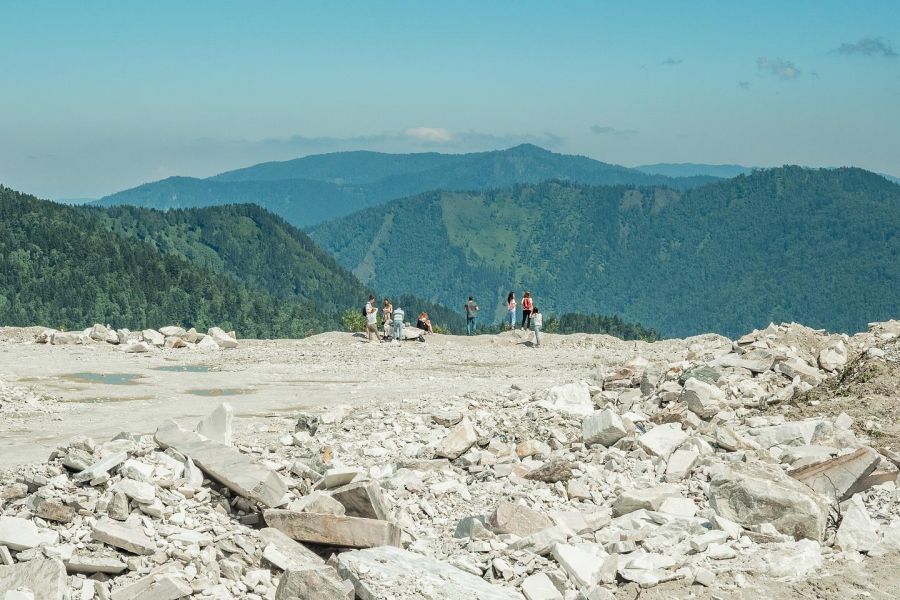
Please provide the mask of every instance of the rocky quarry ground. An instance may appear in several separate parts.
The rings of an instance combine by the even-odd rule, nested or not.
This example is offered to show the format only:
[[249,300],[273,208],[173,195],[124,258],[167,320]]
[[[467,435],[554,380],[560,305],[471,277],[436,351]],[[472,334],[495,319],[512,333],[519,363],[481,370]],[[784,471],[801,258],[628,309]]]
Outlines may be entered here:
[[[900,322],[873,323],[867,333],[837,336],[795,324],[773,325],[733,341],[714,334],[648,344],[598,336],[546,336],[541,348],[532,348],[525,332],[470,338],[428,335],[427,340],[376,344],[348,334],[327,334],[305,340],[253,341],[215,329],[204,335],[176,328],[134,333],[97,326],[81,333],[9,328],[0,332],[0,432],[5,454],[34,460],[5,462],[0,474],[0,595],[3,599],[170,600],[181,598],[429,600],[600,600],[612,598],[900,598],[900,495],[896,486],[900,461]],[[99,402],[85,386],[63,386],[65,371],[86,365],[127,365],[145,379],[113,401]],[[175,368],[165,377],[149,374],[160,365],[201,365],[224,382],[255,381],[252,392],[223,399],[183,395]]]

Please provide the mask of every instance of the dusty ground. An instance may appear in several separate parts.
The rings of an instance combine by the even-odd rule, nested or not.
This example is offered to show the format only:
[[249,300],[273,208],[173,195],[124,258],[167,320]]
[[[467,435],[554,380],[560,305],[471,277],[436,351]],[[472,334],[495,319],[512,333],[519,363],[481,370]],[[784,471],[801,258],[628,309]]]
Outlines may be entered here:
[[0,382],[25,387],[49,400],[57,399],[56,412],[30,414],[18,419],[0,418],[0,467],[44,461],[55,446],[79,434],[105,440],[124,430],[149,434],[163,418],[197,419],[228,399],[244,428],[272,413],[282,415],[305,407],[366,404],[387,400],[428,396],[449,397],[472,391],[504,390],[515,384],[526,390],[541,389],[589,375],[600,364],[618,364],[639,353],[684,354],[685,342],[662,342],[652,345],[618,340],[607,336],[545,336],[544,347],[532,348],[527,335],[521,332],[471,338],[433,335],[425,343],[377,344],[349,334],[329,333],[301,340],[241,340],[241,348],[223,351],[159,350],[145,354],[127,354],[110,345],[54,346],[30,343],[37,329],[0,329]]

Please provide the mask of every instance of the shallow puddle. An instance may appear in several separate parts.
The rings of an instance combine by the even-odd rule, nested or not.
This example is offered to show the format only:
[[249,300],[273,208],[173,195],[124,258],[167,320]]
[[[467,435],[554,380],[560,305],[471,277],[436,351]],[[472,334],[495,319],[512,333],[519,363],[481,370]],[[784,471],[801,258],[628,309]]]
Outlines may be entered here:
[[98,397],[86,398],[64,399],[60,400],[60,402],[78,404],[82,403],[89,404],[97,404],[112,403],[127,402],[143,400],[151,400],[152,396],[132,396],[130,397]]
[[153,369],[159,371],[172,372],[207,373],[212,369],[207,365],[173,365],[171,366],[164,366],[156,367]]
[[201,389],[186,390],[186,393],[194,395],[210,397],[243,395],[251,393],[255,390],[242,388],[205,388]]
[[127,373],[104,373],[80,372],[61,376],[61,379],[74,382],[83,383],[99,383],[109,385],[136,385],[141,376],[137,374]]

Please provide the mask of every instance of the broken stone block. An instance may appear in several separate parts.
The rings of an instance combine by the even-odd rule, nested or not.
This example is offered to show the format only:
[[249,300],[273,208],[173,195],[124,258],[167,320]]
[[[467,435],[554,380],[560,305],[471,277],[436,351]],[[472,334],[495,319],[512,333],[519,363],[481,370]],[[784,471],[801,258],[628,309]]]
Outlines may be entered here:
[[120,560],[117,556],[112,556],[97,554],[86,554],[82,552],[77,552],[65,561],[65,566],[68,573],[94,574],[94,573],[117,574],[123,572],[126,568],[126,564]]
[[233,408],[229,403],[223,402],[213,411],[199,422],[196,429],[197,433],[209,439],[223,444],[227,446],[232,446],[233,426]]
[[695,378],[690,378],[686,382],[680,399],[687,405],[688,409],[703,419],[710,419],[723,409],[726,399],[725,394],[722,390],[715,386]]
[[818,365],[824,370],[833,372],[843,368],[847,363],[849,356],[848,349],[842,340],[837,340],[821,350],[818,356]]
[[340,575],[350,580],[354,586],[357,598],[373,600],[427,598],[431,600],[522,600],[523,596],[514,589],[491,584],[480,577],[464,571],[445,562],[394,547],[384,547],[340,553],[337,557],[337,569]]
[[355,593],[353,584],[340,578],[333,568],[323,565],[313,565],[298,569],[293,569],[285,571],[280,581],[275,594],[275,600],[353,600]]
[[192,594],[193,588],[182,577],[170,574],[162,575],[149,575],[135,582],[113,590],[111,594],[111,600],[176,600]]
[[218,327],[213,327],[208,330],[207,336],[213,340],[220,348],[225,349],[236,348],[238,344],[235,338],[231,335]]
[[573,465],[570,461],[563,458],[553,458],[537,468],[529,472],[525,476],[526,479],[550,483],[554,483],[562,481],[568,481],[572,476]]
[[835,536],[835,545],[845,551],[855,551],[867,553],[873,549],[879,542],[878,532],[875,524],[871,518],[861,496],[857,494],[847,501],[841,511],[842,519]]
[[660,457],[666,460],[688,437],[679,424],[675,423],[671,423],[656,426],[652,429],[637,438],[637,444],[649,454]]
[[469,419],[465,416],[438,445],[435,450],[435,455],[439,457],[444,457],[453,460],[459,457],[471,448],[477,440],[477,434]]
[[511,533],[522,537],[553,526],[552,520],[543,514],[521,505],[508,502],[502,500],[488,519],[487,523],[489,528],[496,534],[506,534]]
[[45,544],[50,545],[58,543],[60,535],[56,532],[48,529],[39,529],[31,520],[9,516],[0,516],[0,545],[15,551],[20,551],[38,547]]
[[142,340],[154,346],[160,347],[164,346],[165,342],[165,338],[162,334],[157,331],[150,329],[146,329],[141,332]]
[[61,501],[57,499],[48,499],[40,502],[36,507],[35,514],[43,519],[63,523],[67,523],[71,522],[75,514],[74,508],[66,505]]
[[612,513],[615,518],[641,509],[657,511],[667,498],[681,497],[676,485],[665,484],[649,488],[635,488],[626,490],[620,494],[613,504]]
[[334,469],[329,469],[325,472],[323,484],[326,489],[331,489],[343,486],[350,483],[361,474],[361,470],[354,468],[332,468]]
[[74,481],[79,483],[89,481],[98,477],[103,474],[107,473],[111,470],[124,462],[127,458],[127,453],[123,452],[118,452],[110,455],[93,464],[82,471],[75,473],[72,477]]
[[698,451],[687,449],[681,449],[674,452],[670,457],[666,466],[665,479],[668,482],[677,482],[682,480],[689,476],[700,455]]
[[151,504],[156,498],[155,486],[152,484],[127,478],[119,481],[110,489],[114,492],[120,492],[124,494],[129,498],[140,504]]
[[710,363],[714,366],[746,369],[754,373],[762,373],[772,368],[774,364],[775,357],[769,352],[765,350],[757,350],[746,354],[728,353]]
[[286,503],[287,486],[278,474],[233,448],[205,438],[198,434],[181,429],[174,421],[168,420],[159,426],[154,437],[156,441],[163,449],[171,448],[190,458],[208,477],[217,481],[239,495],[259,502],[270,507],[277,507]]
[[347,484],[331,491],[331,497],[343,506],[347,516],[381,520],[388,520],[390,516],[390,511],[379,484],[374,481],[366,481]]
[[288,509],[300,512],[306,512],[322,514],[342,515],[346,515],[346,508],[337,500],[328,494],[318,491],[314,491],[309,494],[301,498],[290,503]]
[[0,566],[0,598],[15,598],[14,594],[16,590],[29,589],[34,600],[62,600],[67,592],[65,567],[60,560],[39,558],[9,566]]
[[789,358],[779,362],[777,368],[780,372],[792,380],[796,377],[799,377],[801,381],[813,386],[819,385],[826,377],[816,368],[811,366],[804,361],[798,358]]
[[516,454],[520,459],[530,457],[541,458],[545,458],[549,456],[551,452],[551,449],[549,445],[541,441],[532,439],[519,443],[516,447]]
[[619,415],[613,410],[608,408],[593,413],[582,422],[582,436],[584,444],[600,444],[606,447],[611,446],[627,435],[627,431]]
[[857,483],[874,471],[881,459],[879,454],[871,448],[863,447],[849,454],[803,467],[789,472],[790,477],[802,482],[826,497],[836,499],[840,501],[846,499]]
[[286,510],[273,509],[264,512],[264,517],[268,525],[281,531],[296,541],[345,547],[362,548],[385,545],[400,546],[401,530],[396,524],[385,521],[353,517],[297,512]]
[[546,574],[542,572],[537,572],[527,577],[522,581],[521,588],[524,595],[527,600],[563,600],[563,597]]
[[594,404],[591,398],[589,386],[582,381],[553,387],[548,390],[544,398],[538,404],[548,410],[565,414],[586,417],[594,413]]
[[800,539],[805,538],[820,541],[824,532],[828,511],[827,501],[807,486],[785,475],[780,469],[759,463],[736,463],[713,472],[708,494],[711,507],[720,515],[747,528],[769,522],[781,533]]
[[510,549],[527,551],[539,555],[544,556],[549,555],[555,545],[559,543],[566,543],[572,532],[565,526],[556,525],[528,535],[517,540],[509,544]]
[[584,545],[580,547],[566,544],[556,544],[552,550],[552,556],[574,582],[581,588],[588,588],[595,585],[601,581],[601,576],[604,566],[604,561],[606,554],[599,546],[593,545],[594,551],[589,551]]
[[150,555],[156,551],[156,544],[144,533],[140,523],[131,521],[122,523],[106,518],[102,518],[92,527],[92,535],[93,539],[138,555]]
[[270,527],[259,530],[259,536],[265,544],[263,558],[282,570],[297,569],[313,564],[324,564],[324,560],[302,544],[292,539],[280,530]]

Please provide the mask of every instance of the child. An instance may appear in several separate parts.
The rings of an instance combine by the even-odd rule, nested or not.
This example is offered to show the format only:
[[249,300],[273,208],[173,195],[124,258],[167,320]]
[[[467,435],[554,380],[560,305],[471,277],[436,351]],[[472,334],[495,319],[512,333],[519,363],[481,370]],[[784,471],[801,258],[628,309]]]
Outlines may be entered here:
[[531,319],[535,334],[535,347],[540,347],[540,333],[542,326],[542,316],[538,308],[534,306]]

